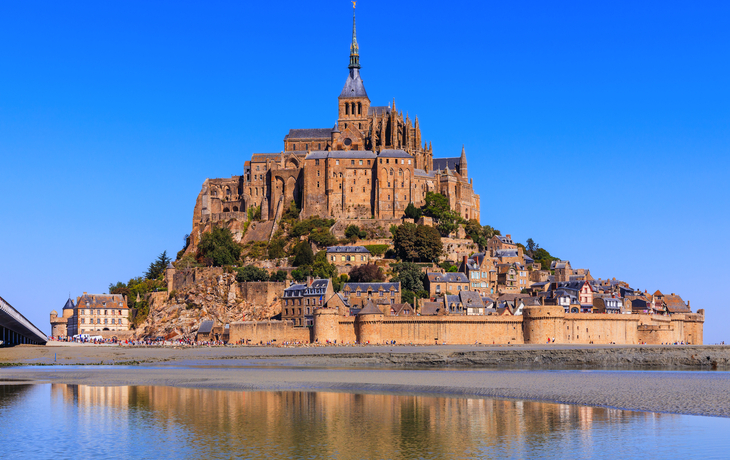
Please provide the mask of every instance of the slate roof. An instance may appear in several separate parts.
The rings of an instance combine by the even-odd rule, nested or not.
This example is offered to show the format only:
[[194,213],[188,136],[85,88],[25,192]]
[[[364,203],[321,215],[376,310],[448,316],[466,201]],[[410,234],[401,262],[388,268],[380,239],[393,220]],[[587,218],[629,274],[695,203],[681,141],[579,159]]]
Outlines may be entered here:
[[565,261],[555,260],[557,261],[552,261],[551,264],[550,268],[551,270],[560,269],[564,269],[569,265],[569,261]]
[[341,93],[339,97],[342,98],[363,97],[368,98],[363,82],[359,74],[359,69],[351,69],[345,84]]
[[420,169],[414,169],[414,176],[428,177],[433,178],[435,177],[435,173],[433,171],[429,172],[424,171],[426,170]]
[[500,235],[496,235],[497,239],[506,244],[514,244],[512,239],[506,236]]
[[64,310],[67,309],[72,309],[74,308],[74,304],[73,300],[69,298],[65,304],[63,308]]
[[[77,306],[81,306],[82,303],[88,302],[94,304],[104,302],[113,302],[115,303],[124,302],[124,297],[120,294],[85,294],[78,299]],[[127,308],[123,307],[116,306],[113,308]]]
[[324,295],[328,287],[330,280],[328,279],[315,279],[310,286],[303,284],[294,284],[284,290],[284,297],[318,296]]
[[459,295],[446,295],[444,298],[447,305],[456,304],[460,303],[460,300]]
[[327,248],[327,253],[365,253],[370,254],[370,252],[363,246],[332,246]]
[[343,286],[343,291],[348,290],[351,292],[355,292],[359,287],[360,291],[367,292],[369,288],[374,292],[378,292],[382,286],[383,291],[390,291],[391,289],[396,292],[400,291],[399,290],[399,283],[387,282],[374,282],[370,283],[345,283]]
[[447,168],[451,170],[456,170],[460,163],[460,157],[456,157],[452,158],[433,158],[433,170],[446,170]]
[[359,311],[357,315],[359,316],[362,315],[383,315],[383,314],[380,309],[379,309],[374,305],[372,301],[369,300],[366,304],[364,308]]
[[257,158],[275,158],[279,157],[282,153],[254,153],[251,155],[252,161],[256,159]]
[[423,316],[428,316],[437,315],[443,311],[444,307],[442,303],[438,302],[423,302],[420,308],[420,314]]
[[388,106],[370,106],[368,110],[368,115],[372,115],[374,113],[378,113],[376,114],[380,116],[384,113],[390,113],[392,109]]
[[408,315],[413,315],[414,311],[410,304],[406,303],[402,303],[400,304],[393,304],[391,308],[394,310],[394,316],[399,316],[403,315],[406,311]]
[[413,157],[409,154],[403,150],[397,149],[384,149],[379,153],[378,157],[391,158],[407,158],[412,159]]
[[484,305],[481,297],[478,292],[472,291],[460,291],[459,295],[461,302],[464,307],[483,307]]
[[202,321],[199,328],[197,332],[199,334],[208,334],[212,332],[212,330],[214,323],[212,320],[206,320]]
[[429,282],[439,282],[462,283],[468,283],[468,279],[465,273],[458,272],[456,273],[427,273],[427,275]]
[[665,295],[663,299],[669,313],[689,313],[692,311],[687,306],[683,300],[679,295]]
[[291,139],[331,139],[332,128],[320,128],[316,129],[290,129],[289,133],[285,136],[284,140]]
[[374,159],[378,157],[374,152],[365,150],[361,150],[339,151],[335,150],[333,151],[329,151],[329,158],[335,158],[358,159]]
[[518,257],[520,252],[516,249],[499,249],[495,251],[495,257],[501,258],[506,257]]

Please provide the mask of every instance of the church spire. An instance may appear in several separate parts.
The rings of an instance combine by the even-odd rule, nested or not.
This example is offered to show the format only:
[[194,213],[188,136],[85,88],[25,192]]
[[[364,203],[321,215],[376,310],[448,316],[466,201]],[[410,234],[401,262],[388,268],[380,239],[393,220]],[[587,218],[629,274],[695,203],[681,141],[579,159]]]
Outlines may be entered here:
[[355,6],[357,2],[353,1],[353,27],[352,40],[350,52],[350,63],[348,68],[353,69],[359,69],[361,68],[359,60],[359,48],[357,43],[356,34],[356,27]]
[[467,168],[467,162],[464,145],[463,145],[460,159],[459,168],[459,172],[463,178],[467,178],[468,173]]

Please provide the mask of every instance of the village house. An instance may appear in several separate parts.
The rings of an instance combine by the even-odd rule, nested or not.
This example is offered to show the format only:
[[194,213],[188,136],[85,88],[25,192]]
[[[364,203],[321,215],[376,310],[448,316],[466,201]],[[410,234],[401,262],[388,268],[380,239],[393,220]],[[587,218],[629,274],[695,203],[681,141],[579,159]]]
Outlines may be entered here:
[[445,308],[449,315],[466,315],[468,316],[483,315],[487,314],[484,303],[479,293],[472,291],[461,291],[455,295],[445,295],[443,299]]
[[[125,296],[118,294],[89,294],[84,292],[82,296],[78,297],[75,303],[69,298],[63,308],[61,317],[51,318],[51,322],[54,327],[53,334],[72,337],[78,334],[106,331],[129,331],[130,313]],[[65,319],[64,327],[60,327]]]
[[478,253],[469,258],[465,257],[459,269],[459,272],[465,273],[470,282],[471,290],[477,292],[481,295],[494,294],[497,292],[497,286],[498,282],[497,271],[495,267],[493,259],[488,257],[483,253]]
[[400,282],[373,282],[369,283],[345,283],[342,289],[342,294],[345,301],[351,308],[356,309],[363,308],[368,301],[372,301],[375,304],[382,304],[393,305],[401,303],[401,289]]
[[619,314],[624,313],[630,314],[632,312],[630,308],[625,308],[624,302],[622,298],[603,295],[593,297],[593,313]]
[[490,254],[494,254],[495,251],[505,249],[518,249],[517,245],[512,241],[510,233],[504,236],[500,235],[496,235],[489,239],[487,243],[487,249]]
[[529,286],[528,271],[523,265],[516,263],[509,264],[497,264],[498,288],[498,292],[501,294],[518,294],[520,293]]
[[437,273],[428,272],[426,279],[427,289],[431,298],[438,297],[444,294],[454,294],[464,290],[469,290],[469,281],[465,273],[458,272],[450,273]]
[[284,290],[282,310],[282,320],[291,320],[295,326],[313,326],[314,310],[325,305],[334,294],[331,280],[327,279],[308,279],[307,284],[294,284]]
[[369,263],[371,258],[371,253],[363,246],[332,246],[327,248],[327,260],[339,268],[344,267],[348,268],[347,272],[352,268],[361,265],[365,265]]

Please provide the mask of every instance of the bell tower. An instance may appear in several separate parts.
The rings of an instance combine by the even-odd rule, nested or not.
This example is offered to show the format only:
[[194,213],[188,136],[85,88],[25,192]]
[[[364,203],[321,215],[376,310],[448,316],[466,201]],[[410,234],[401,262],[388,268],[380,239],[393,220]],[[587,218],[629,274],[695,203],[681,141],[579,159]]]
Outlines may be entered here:
[[360,71],[359,48],[356,37],[356,33],[355,2],[353,2],[353,22],[352,41],[350,48],[349,74],[344,87],[338,99],[339,105],[339,113],[338,120],[339,128],[343,131],[348,128],[353,128],[357,129],[364,134],[368,129],[368,113],[370,101],[365,90],[363,82],[360,76]]

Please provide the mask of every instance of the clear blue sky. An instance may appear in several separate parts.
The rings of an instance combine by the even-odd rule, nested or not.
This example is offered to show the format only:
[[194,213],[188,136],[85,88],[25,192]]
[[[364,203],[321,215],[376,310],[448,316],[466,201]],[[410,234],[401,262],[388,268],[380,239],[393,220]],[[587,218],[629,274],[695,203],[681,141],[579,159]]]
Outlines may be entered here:
[[[373,104],[385,105],[395,97],[398,108],[419,117],[424,139],[432,142],[436,156],[457,156],[464,143],[482,205],[482,221],[523,242],[530,237],[552,253],[592,272],[593,276],[622,278],[637,288],[679,293],[694,309],[706,308],[705,342],[730,341],[727,295],[728,229],[730,225],[730,1],[483,2],[383,1],[358,1],[358,36],[364,82]],[[0,195],[2,204],[0,294],[44,331],[50,331],[48,313],[84,292],[104,293],[110,283],[140,275],[160,252],[177,253],[190,229],[194,202],[204,179],[237,175],[252,152],[279,152],[289,128],[331,127],[337,118],[337,98],[347,76],[352,4],[340,0],[323,2],[49,2],[0,2]]]

